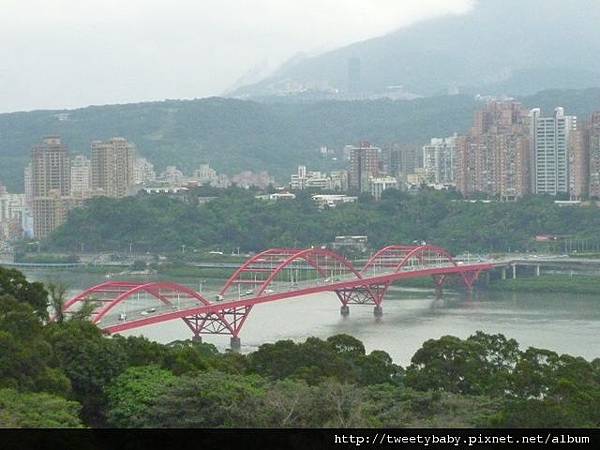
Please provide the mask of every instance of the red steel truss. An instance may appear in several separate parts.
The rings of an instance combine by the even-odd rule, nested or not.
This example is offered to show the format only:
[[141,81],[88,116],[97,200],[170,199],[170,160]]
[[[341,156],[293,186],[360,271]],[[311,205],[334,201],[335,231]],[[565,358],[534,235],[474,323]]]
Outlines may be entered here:
[[[223,334],[232,336],[232,346],[239,346],[239,333],[254,305],[322,292],[336,293],[342,305],[341,314],[348,315],[350,304],[374,304],[376,317],[381,316],[383,299],[389,286],[396,281],[429,276],[433,278],[437,289],[441,290],[449,276],[459,276],[467,289],[471,290],[480,273],[494,268],[490,263],[457,263],[445,249],[428,245],[415,246],[397,245],[383,248],[372,256],[360,271],[341,255],[323,248],[297,249],[269,249],[250,258],[234,273],[221,290],[217,302],[211,302],[192,289],[171,282],[152,282],[144,283],[108,281],[86,290],[65,304],[66,314],[74,312],[85,302],[93,301],[94,305],[91,320],[109,334],[121,332],[172,320],[183,320],[197,338],[204,334]],[[121,311],[118,320],[113,316],[129,303],[134,312],[130,314]],[[144,313],[134,308],[142,300]],[[156,306],[148,309],[149,302],[154,301]]]

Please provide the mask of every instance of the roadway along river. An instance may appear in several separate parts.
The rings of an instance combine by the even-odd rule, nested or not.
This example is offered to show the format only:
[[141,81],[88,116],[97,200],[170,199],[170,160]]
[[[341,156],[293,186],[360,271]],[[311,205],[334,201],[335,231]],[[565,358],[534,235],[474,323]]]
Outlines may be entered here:
[[[263,343],[284,339],[302,340],[309,336],[324,338],[339,333],[349,334],[363,341],[368,350],[379,349],[387,351],[398,364],[407,365],[415,351],[428,339],[448,335],[466,337],[478,330],[490,333],[500,333],[516,339],[523,348],[533,346],[593,359],[600,357],[600,298],[592,295],[582,295],[480,292],[470,300],[463,293],[446,291],[443,300],[436,300],[433,290],[407,289],[396,286],[389,290],[384,303],[384,317],[377,322],[373,316],[373,306],[350,305],[350,317],[343,319],[339,313],[340,303],[334,294],[322,294],[260,305],[254,308],[241,332],[242,352],[252,351]],[[50,271],[25,270],[29,281],[61,280],[69,285],[70,294],[75,294],[88,287],[106,280],[103,274],[85,274],[54,270]],[[190,338],[190,330],[180,321],[156,325],[124,334],[142,334],[151,339],[165,343],[175,340]],[[215,344],[221,351],[229,346],[229,336],[204,336],[204,341]],[[205,280],[202,284],[202,292],[215,292],[224,284],[224,280]],[[172,281],[198,289],[200,282],[197,278],[181,277],[167,277]],[[165,279],[157,274],[143,279]]]

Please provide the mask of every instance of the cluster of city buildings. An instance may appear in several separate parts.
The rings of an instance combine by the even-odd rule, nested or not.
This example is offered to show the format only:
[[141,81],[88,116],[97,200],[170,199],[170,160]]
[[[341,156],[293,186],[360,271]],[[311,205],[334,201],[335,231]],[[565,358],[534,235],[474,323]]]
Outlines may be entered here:
[[513,200],[527,194],[545,194],[579,200],[590,198],[600,199],[600,112],[594,113],[589,121],[578,121],[577,117],[566,114],[563,108],[557,107],[551,116],[544,116],[539,108],[527,110],[518,102],[509,99],[500,101],[491,100],[480,110],[476,112],[472,128],[465,134],[433,139],[421,148],[396,144],[381,148],[367,142],[346,146],[343,151],[349,170],[326,174],[306,170],[306,166],[299,166],[297,174],[291,175],[290,190],[313,189],[327,191],[369,193],[378,200],[386,189],[416,190],[423,186],[439,189],[456,189],[466,197],[480,194],[503,200]]
[[504,200],[511,200],[527,194],[538,194],[559,195],[575,200],[590,198],[600,198],[600,113],[594,113],[589,121],[578,121],[576,116],[566,114],[563,108],[557,107],[551,116],[544,116],[539,108],[527,110],[520,103],[511,100],[502,102],[492,101],[475,114],[473,126],[467,134],[443,139],[434,139],[423,149],[424,171],[428,181],[452,185],[467,197],[480,193]]
[[[504,200],[512,200],[530,193],[567,196],[573,200],[591,198],[600,199],[600,112],[594,113],[588,122],[579,120],[558,107],[551,116],[544,116],[539,108],[528,110],[515,100],[488,101],[482,109],[476,112],[472,128],[465,134],[433,139],[423,147],[397,144],[377,147],[366,141],[343,147],[342,154],[348,169],[325,172],[308,170],[304,164],[290,177],[289,188],[280,188],[278,192],[259,197],[271,200],[296,198],[292,191],[310,190],[316,203],[323,208],[356,201],[358,193],[367,193],[379,200],[386,189],[414,190],[426,186],[438,189],[457,189],[466,197],[481,194]],[[208,164],[202,164],[188,176],[174,166],[169,166],[157,176],[152,163],[138,155],[135,145],[120,137],[91,143],[90,158],[80,154],[71,156],[67,147],[58,136],[48,136],[32,149],[31,161],[25,170],[25,194],[10,194],[0,183],[0,243],[26,236],[42,239],[63,223],[69,210],[96,196],[119,198],[144,190],[149,193],[176,193],[202,184],[224,189],[233,184],[246,188],[254,186],[264,189],[274,184],[274,179],[266,172],[255,173],[248,170],[232,176],[220,174]],[[329,156],[331,149],[322,146],[321,154]]]
[[275,180],[266,172],[257,173],[245,171],[231,177],[219,173],[207,164],[201,164],[189,177],[174,166],[169,166],[157,176],[153,164],[146,159],[139,156],[135,145],[124,138],[117,137],[104,141],[92,141],[90,157],[81,154],[71,155],[69,149],[59,136],[48,136],[32,148],[31,159],[24,172],[24,194],[8,193],[5,187],[0,184],[0,247],[8,242],[25,237],[43,239],[65,221],[69,210],[82,205],[85,200],[99,196],[119,198],[135,194],[141,190],[151,193],[175,192],[195,186],[208,185],[220,188],[226,188],[233,184],[243,187],[257,186],[264,189]]
[[378,200],[384,190],[393,188],[397,189],[404,185],[421,184],[415,177],[415,172],[419,172],[421,164],[420,156],[417,147],[394,144],[381,148],[375,146],[364,140],[356,145],[347,145],[342,149],[343,159],[347,162],[348,170],[340,170],[324,173],[317,171],[308,171],[305,165],[299,166],[297,173],[291,175],[289,187],[292,191],[299,190],[328,191],[331,197],[336,193],[369,193]]

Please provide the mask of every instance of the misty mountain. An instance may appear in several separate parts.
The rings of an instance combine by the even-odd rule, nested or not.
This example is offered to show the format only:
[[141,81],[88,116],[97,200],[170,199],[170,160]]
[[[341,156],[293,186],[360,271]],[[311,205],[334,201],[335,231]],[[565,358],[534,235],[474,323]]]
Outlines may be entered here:
[[[220,172],[231,174],[247,169],[256,171],[267,170],[283,182],[298,164],[307,164],[315,169],[343,167],[343,163],[322,160],[318,148],[323,145],[339,149],[346,144],[368,140],[380,146],[395,142],[420,146],[433,137],[444,137],[456,132],[466,132],[471,125],[474,112],[483,105],[472,96],[456,95],[424,98],[410,101],[394,101],[387,99],[356,101],[337,101],[298,103],[265,103],[219,98],[184,101],[175,100],[121,105],[94,106],[75,110],[39,111],[0,114],[0,182],[6,184],[11,191],[23,191],[23,170],[31,155],[31,149],[44,135],[59,134],[73,153],[89,154],[91,140],[122,136],[136,144],[140,154],[154,163],[159,171],[170,165],[176,165],[188,174],[201,163],[208,162]],[[583,117],[600,108],[600,89],[548,91],[520,99],[528,107],[542,107],[548,114],[558,105],[564,106],[568,113]]]
[[232,95],[240,97],[258,97],[293,93],[337,90],[343,95],[361,94],[390,95],[397,93],[426,96],[452,92],[521,95],[531,94],[544,89],[567,88],[580,88],[600,86],[600,2],[595,0],[480,0],[471,12],[458,16],[446,16],[421,22],[386,35],[354,44],[313,57],[303,58],[287,64],[263,81],[236,89]]

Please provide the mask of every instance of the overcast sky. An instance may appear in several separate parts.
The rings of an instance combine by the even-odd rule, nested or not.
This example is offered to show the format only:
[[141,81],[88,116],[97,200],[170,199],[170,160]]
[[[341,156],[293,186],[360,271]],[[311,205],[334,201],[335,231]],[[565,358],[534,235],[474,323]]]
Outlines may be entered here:
[[467,12],[473,0],[0,0],[0,112],[37,109],[73,108],[93,104],[106,104],[181,98],[195,98],[221,94],[247,73],[257,68],[274,68],[298,52],[316,53],[383,34],[416,21],[442,14]]

